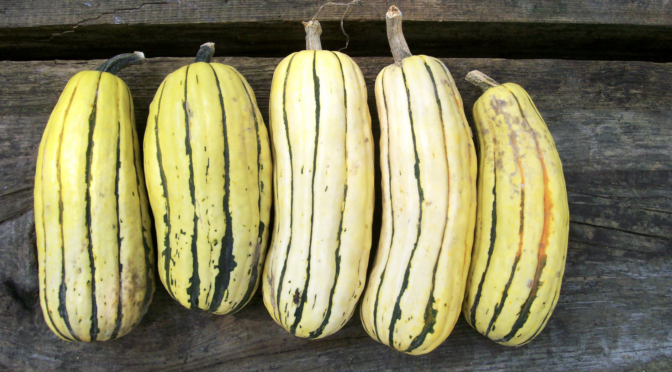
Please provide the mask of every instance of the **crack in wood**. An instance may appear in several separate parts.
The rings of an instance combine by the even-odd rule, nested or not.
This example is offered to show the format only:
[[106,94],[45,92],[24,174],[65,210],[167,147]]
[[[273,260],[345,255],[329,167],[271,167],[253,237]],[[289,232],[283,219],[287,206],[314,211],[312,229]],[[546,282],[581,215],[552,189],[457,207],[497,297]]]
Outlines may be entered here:
[[642,210],[649,211],[657,213],[667,214],[668,215],[672,215],[672,211],[662,210],[655,209],[642,207],[637,207],[637,208]]
[[653,234],[649,234],[632,231],[620,228],[599,225],[591,223],[583,222],[570,219],[570,222],[574,224],[584,225],[593,227],[623,232],[629,234],[646,237],[653,238],[668,240],[672,240],[672,238]]
[[33,189],[33,187],[25,186],[27,187],[22,187],[18,189],[15,189],[3,194],[0,194],[0,201],[1,201],[9,196],[11,196],[15,194],[22,193],[28,191],[32,191]]
[[42,41],[48,42],[52,41],[54,38],[62,36],[69,33],[74,33],[76,28],[80,27],[85,23],[95,21],[107,15],[112,15],[121,12],[130,12],[142,9],[144,7],[147,5],[160,5],[169,4],[169,1],[164,1],[162,2],[143,2],[140,6],[132,8],[122,8],[107,12],[104,12],[95,17],[88,18],[78,22],[69,30],[58,33],[52,34],[50,38]]

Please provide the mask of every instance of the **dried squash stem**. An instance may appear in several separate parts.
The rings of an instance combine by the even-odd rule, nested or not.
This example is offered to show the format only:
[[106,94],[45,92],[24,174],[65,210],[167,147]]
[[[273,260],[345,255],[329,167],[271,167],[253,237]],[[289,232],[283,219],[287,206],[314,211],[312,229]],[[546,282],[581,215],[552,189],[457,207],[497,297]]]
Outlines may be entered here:
[[405,58],[412,56],[412,55],[404,37],[402,29],[402,13],[395,5],[391,6],[386,14],[386,23],[388,39],[395,63],[398,64]]
[[493,87],[500,85],[493,79],[481,72],[477,70],[473,70],[467,74],[465,79],[472,84],[480,88],[484,92]]

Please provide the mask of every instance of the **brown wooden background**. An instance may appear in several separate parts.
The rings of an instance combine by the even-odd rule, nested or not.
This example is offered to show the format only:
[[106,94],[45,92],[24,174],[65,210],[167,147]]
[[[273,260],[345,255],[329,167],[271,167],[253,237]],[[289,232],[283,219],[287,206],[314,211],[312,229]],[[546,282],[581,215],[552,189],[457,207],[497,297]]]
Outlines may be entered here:
[[[85,344],[61,342],[45,325],[39,305],[32,197],[35,158],[42,131],[66,81],[79,70],[92,68],[114,54],[142,49],[149,59],[147,64],[120,72],[133,93],[139,130],[143,134],[150,101],[164,76],[191,61],[200,44],[209,40],[217,43],[216,61],[233,65],[247,78],[255,92],[266,122],[271,75],[282,56],[304,48],[302,21],[311,18],[321,1],[170,0],[137,1],[0,0],[0,370],[148,371],[159,370],[423,370],[481,371],[672,371],[672,63],[672,6],[668,0],[642,1],[618,0],[394,1],[404,11],[404,28],[412,52],[440,57],[452,72],[469,113],[479,92],[463,80],[467,72],[477,68],[501,82],[517,82],[528,90],[549,126],[564,164],[571,212],[570,243],[565,276],[559,303],[545,330],[531,344],[518,348],[502,347],[486,339],[460,319],[448,340],[430,355],[417,357],[405,356],[371,340],[363,330],[357,315],[338,333],[321,341],[297,339],[272,322],[258,292],[250,304],[235,316],[218,316],[184,309],[159,286],[150,309],[138,327],[128,335],[114,342]],[[391,61],[382,17],[392,1],[370,0],[352,8],[344,22],[351,39],[347,53],[355,57],[367,80],[375,137],[379,135],[372,88],[376,74]],[[344,8],[328,7],[322,12],[324,48],[337,50],[345,44],[338,23]]]

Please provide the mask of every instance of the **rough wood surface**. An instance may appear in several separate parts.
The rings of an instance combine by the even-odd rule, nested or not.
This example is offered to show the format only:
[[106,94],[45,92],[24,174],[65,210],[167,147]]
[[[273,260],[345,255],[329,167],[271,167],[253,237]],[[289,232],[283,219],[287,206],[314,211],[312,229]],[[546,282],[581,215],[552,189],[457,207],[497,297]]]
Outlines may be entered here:
[[[385,35],[384,16],[390,5],[395,4],[404,12],[406,36],[410,44],[428,54],[443,57],[559,58],[612,59],[669,61],[672,54],[672,5],[667,0],[641,1],[617,0],[569,0],[565,1],[545,0],[490,1],[482,0],[454,1],[368,0],[351,8],[346,18],[346,26],[351,39],[349,54],[365,56],[386,55],[388,51]],[[104,1],[35,0],[29,1],[0,0],[0,55],[9,60],[107,58],[111,55],[132,50],[144,50],[149,57],[168,56],[188,56],[203,42],[212,41],[224,47],[228,56],[283,56],[303,45],[303,30],[299,22],[309,20],[324,1],[304,0],[277,1],[245,0],[214,1],[202,0],[138,0]],[[327,6],[319,16],[324,28],[323,42],[328,49],[344,47],[344,37],[337,26],[345,7]]]
[[[78,371],[117,370],[265,370],[270,369],[315,370],[378,370],[383,369],[479,371],[573,370],[664,371],[672,370],[672,238],[672,111],[672,64],[538,60],[444,59],[461,91],[468,115],[480,92],[463,79],[467,72],[477,68],[501,83],[512,81],[526,88],[549,125],[564,165],[569,195],[571,219],[569,255],[560,301],[544,332],[529,345],[518,348],[501,347],[478,334],[461,319],[447,342],[431,354],[417,358],[403,355],[376,343],[364,333],[357,315],[336,335],[317,342],[294,338],[274,323],[263,306],[259,292],[245,309],[233,316],[217,316],[182,308],[159,286],[155,299],[142,323],[128,335],[110,343],[72,344],[58,340],[46,327],[39,307],[32,202],[33,173],[38,142],[49,115],[68,79],[79,70],[95,67],[101,61],[0,62],[0,302],[0,370],[40,370],[63,369]],[[193,59],[160,58],[119,73],[132,89],[139,131],[143,132],[151,98],[165,75]],[[249,80],[267,120],[269,85],[278,58],[214,58],[234,66]],[[382,67],[392,62],[392,58],[356,58],[367,80],[375,132],[379,130],[373,94],[373,80]],[[380,204],[375,216],[380,224]]]
[[[53,0],[11,1],[1,0],[0,27],[24,27],[70,25],[164,23],[162,24],[279,21],[304,21],[310,19],[325,1],[305,0],[273,1],[251,0],[226,0],[222,1],[190,0],[181,1],[161,0],[81,1]],[[397,5],[404,13],[405,20],[490,22],[553,22],[557,23],[671,25],[672,8],[667,0],[656,0],[644,2],[624,0],[568,0],[560,2],[552,0],[528,0],[497,2],[482,0],[456,1],[414,0],[364,0],[361,5],[353,7],[352,20],[384,19],[385,12],[392,5]],[[344,7],[327,6],[320,14],[320,20],[340,20]],[[342,0],[334,2],[345,3],[350,1]]]

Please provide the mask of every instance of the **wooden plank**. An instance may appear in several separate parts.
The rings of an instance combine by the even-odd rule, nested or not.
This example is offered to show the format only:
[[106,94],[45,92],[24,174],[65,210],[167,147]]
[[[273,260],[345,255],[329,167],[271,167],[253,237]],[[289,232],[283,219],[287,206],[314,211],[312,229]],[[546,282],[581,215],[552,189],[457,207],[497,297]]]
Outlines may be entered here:
[[[672,115],[667,108],[672,106],[672,64],[538,60],[444,59],[459,86],[471,121],[470,109],[480,93],[462,79],[468,70],[479,68],[500,82],[515,81],[527,89],[547,121],[563,161],[569,194],[571,221],[568,261],[561,299],[545,331],[531,344],[516,349],[499,346],[477,334],[461,318],[447,342],[428,356],[408,357],[376,343],[365,334],[357,316],[335,335],[324,340],[311,342],[295,338],[271,321],[258,293],[250,305],[234,316],[216,316],[182,308],[160,287],[148,314],[134,331],[116,342],[88,345],[60,342],[45,326],[38,303],[31,192],[37,145],[49,114],[67,80],[79,70],[95,67],[101,61],[0,62],[0,160],[0,234],[0,367],[7,369],[130,370],[189,370],[310,369],[345,370],[411,369],[471,371],[528,370],[670,370],[672,366],[672,326],[666,321],[672,317],[672,168]],[[119,74],[129,84],[134,98],[138,126],[142,132],[154,92],[164,76],[192,59],[158,58]],[[230,58],[218,59],[235,67],[251,82],[266,121],[270,83],[278,58]],[[379,136],[372,87],[376,75],[391,58],[356,58],[367,80],[376,141]],[[374,217],[380,224],[380,204]]]
[[[324,1],[304,0],[274,1],[249,0],[211,1],[202,0],[180,1],[156,0],[124,0],[112,2],[96,1],[75,2],[64,0],[35,0],[28,2],[4,2],[0,20],[0,28],[11,28],[105,24],[124,24],[128,25],[153,23],[160,24],[252,22],[269,21],[303,21],[311,18]],[[458,22],[501,22],[603,24],[644,25],[671,25],[672,8],[666,0],[656,0],[645,3],[625,0],[570,0],[561,2],[545,0],[494,3],[486,0],[473,0],[458,2],[397,0],[368,0],[354,6],[349,18],[358,21],[381,19],[389,7],[395,3],[404,13],[404,19],[411,21]],[[328,6],[320,14],[320,19],[333,21],[341,19],[344,7]],[[344,0],[338,3],[349,3]]]
[[[672,51],[672,7],[668,1],[660,0],[645,2],[597,0],[581,1],[528,0],[511,2],[494,2],[483,0],[448,2],[428,0],[420,1],[370,0],[352,8],[346,19],[346,27],[352,38],[348,53],[359,56],[388,55],[383,18],[389,5],[397,4],[404,12],[406,36],[418,52],[445,57],[618,59],[668,61]],[[149,56],[188,56],[203,42],[212,41],[226,47],[226,56],[283,56],[303,45],[304,34],[299,22],[310,19],[315,13],[320,2],[309,0],[273,1],[216,1],[128,0],[111,2],[89,1],[75,2],[63,0],[35,0],[30,2],[8,1],[0,2],[0,53],[10,60],[107,58],[111,55],[132,50],[143,50]],[[323,39],[325,47],[338,49],[344,46],[344,38],[339,29],[338,21],[344,11],[344,7],[325,7],[320,16],[324,28]]]

